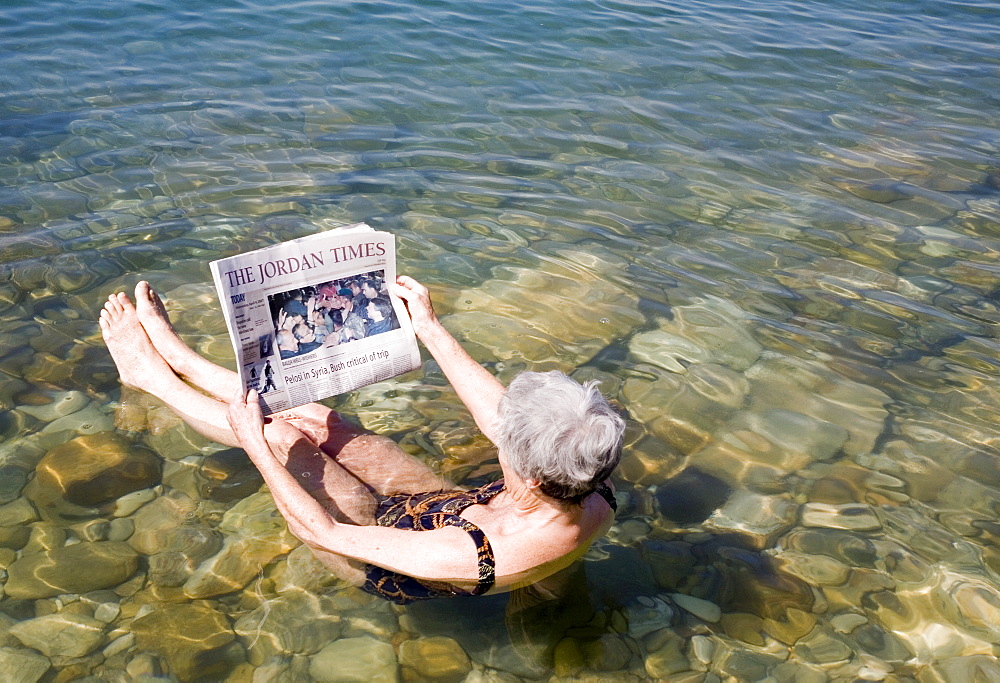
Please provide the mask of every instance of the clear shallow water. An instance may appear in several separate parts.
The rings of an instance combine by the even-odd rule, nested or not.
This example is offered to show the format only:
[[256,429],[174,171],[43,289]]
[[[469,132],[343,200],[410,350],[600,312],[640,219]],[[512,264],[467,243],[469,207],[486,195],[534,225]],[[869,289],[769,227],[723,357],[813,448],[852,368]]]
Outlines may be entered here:
[[[0,13],[0,468],[0,558],[8,573],[1,609],[4,666],[114,679],[147,674],[222,679],[347,676],[346,662],[375,661],[392,674],[445,679],[651,678],[764,680],[995,680],[1000,606],[997,293],[1000,289],[1000,137],[996,129],[1000,11],[992,3],[450,3],[91,3],[7,3]],[[562,369],[598,379],[632,417],[629,451],[618,478],[623,510],[609,539],[597,544],[559,607],[503,598],[391,608],[330,584],[283,533],[245,460],[196,437],[139,397],[122,396],[94,320],[106,295],[145,277],[167,295],[180,331],[203,352],[225,363],[232,355],[214,311],[207,260],[359,219],[397,234],[402,269],[431,284],[448,325],[506,380],[520,369]],[[489,475],[491,456],[430,362],[423,372],[337,400],[336,406],[469,483]]]

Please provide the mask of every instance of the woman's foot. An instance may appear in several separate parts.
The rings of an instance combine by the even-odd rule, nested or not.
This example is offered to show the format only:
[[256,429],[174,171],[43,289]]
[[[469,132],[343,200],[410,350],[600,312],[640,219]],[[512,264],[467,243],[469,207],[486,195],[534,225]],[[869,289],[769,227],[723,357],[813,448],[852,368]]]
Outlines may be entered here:
[[141,281],[136,285],[135,292],[136,301],[135,308],[138,319],[159,355],[177,372],[184,376],[185,362],[194,351],[184,343],[173,328],[162,300],[146,281]]
[[118,293],[110,295],[100,315],[99,324],[105,341],[119,372],[121,381],[124,385],[137,388],[155,394],[156,382],[165,373],[172,376],[173,372],[155,348],[139,320],[135,307],[125,293]]
[[136,287],[136,311],[138,319],[148,335],[155,349],[175,374],[221,401],[228,402],[235,393],[242,388],[238,375],[234,372],[217,365],[200,356],[179,337],[170,322],[165,306],[160,298],[145,281],[140,281]]

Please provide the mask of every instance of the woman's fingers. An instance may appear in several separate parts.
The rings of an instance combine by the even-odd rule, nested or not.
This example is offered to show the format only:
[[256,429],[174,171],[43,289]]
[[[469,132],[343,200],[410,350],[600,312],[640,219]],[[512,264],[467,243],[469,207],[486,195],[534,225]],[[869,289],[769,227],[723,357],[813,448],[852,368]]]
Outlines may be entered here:
[[257,391],[251,388],[247,391],[237,390],[233,400],[230,404],[227,417],[238,437],[245,428],[263,428],[263,415],[259,404]]
[[397,277],[395,284],[402,288],[409,290],[419,295],[426,294],[428,291],[426,287],[410,276],[401,275]]
[[398,283],[388,283],[389,291],[393,294],[407,301],[409,300],[412,295],[411,290]]
[[414,330],[419,337],[426,327],[434,322],[436,318],[427,288],[409,276],[402,275],[397,278],[396,283],[391,283],[391,292],[403,300],[414,326]]

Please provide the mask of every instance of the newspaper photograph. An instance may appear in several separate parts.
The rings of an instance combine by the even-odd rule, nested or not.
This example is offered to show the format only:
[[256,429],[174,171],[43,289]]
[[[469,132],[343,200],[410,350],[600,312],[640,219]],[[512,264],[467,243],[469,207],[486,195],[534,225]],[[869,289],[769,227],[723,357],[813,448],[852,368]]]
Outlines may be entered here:
[[258,392],[265,415],[346,392],[416,369],[421,364],[416,339],[403,303],[389,292],[387,284],[396,281],[395,237],[361,223],[316,234],[212,262],[210,266],[236,354],[237,368],[244,387]]

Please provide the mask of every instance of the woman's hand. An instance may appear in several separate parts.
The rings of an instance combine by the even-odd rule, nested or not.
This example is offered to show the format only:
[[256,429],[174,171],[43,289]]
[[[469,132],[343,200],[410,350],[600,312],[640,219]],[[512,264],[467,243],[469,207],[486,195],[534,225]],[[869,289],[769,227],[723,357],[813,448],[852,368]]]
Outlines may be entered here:
[[245,394],[239,390],[229,405],[227,417],[230,426],[241,444],[252,443],[257,440],[263,440],[264,418],[259,404],[257,390],[251,389]]
[[389,285],[390,291],[404,301],[412,322],[414,330],[418,337],[438,322],[427,288],[409,276],[402,275],[397,278],[395,283]]

